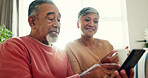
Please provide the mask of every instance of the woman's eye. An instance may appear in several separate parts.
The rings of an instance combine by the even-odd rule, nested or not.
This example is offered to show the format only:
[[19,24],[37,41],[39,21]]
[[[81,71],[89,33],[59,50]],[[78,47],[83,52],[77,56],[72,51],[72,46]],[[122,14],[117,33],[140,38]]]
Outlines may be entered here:
[[98,21],[94,21],[94,23],[98,23]]
[[85,19],[86,22],[87,20],[87,22],[91,20],[87,19]]

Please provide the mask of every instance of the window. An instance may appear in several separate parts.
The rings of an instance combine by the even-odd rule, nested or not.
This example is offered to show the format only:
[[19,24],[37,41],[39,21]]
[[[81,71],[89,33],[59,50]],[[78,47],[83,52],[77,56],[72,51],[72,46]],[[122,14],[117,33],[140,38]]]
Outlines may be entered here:
[[19,30],[19,36],[24,36],[29,34],[31,29],[28,22],[28,10],[29,4],[34,0],[19,0],[19,8],[20,6],[19,10],[19,14],[20,12],[19,17],[19,27],[20,25]]
[[[14,2],[13,9],[14,7],[13,16],[13,31],[12,29],[14,36],[14,37],[19,36],[25,36],[29,34],[31,29],[28,22],[28,10],[29,4],[34,0],[21,0],[17,1],[19,2],[19,11],[18,15],[17,12],[16,8],[17,10],[16,4],[16,0],[14,0]],[[17,22],[19,22],[18,25],[19,23],[18,27],[19,26],[17,29]],[[20,21],[17,21],[18,20]]]

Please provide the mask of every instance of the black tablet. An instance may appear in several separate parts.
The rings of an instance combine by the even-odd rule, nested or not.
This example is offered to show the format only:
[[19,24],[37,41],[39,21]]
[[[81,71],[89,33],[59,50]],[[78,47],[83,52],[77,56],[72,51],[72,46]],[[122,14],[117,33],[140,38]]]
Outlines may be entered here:
[[129,77],[130,71],[130,69],[133,68],[134,68],[134,67],[138,62],[140,58],[141,58],[145,51],[144,49],[133,49],[132,51],[125,61],[122,65],[120,69],[117,71],[122,71],[120,70],[125,69],[126,72]]

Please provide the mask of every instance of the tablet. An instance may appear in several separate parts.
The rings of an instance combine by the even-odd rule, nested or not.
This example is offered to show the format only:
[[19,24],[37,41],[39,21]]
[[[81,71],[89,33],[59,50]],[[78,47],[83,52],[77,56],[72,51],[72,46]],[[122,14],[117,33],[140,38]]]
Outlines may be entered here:
[[129,77],[130,71],[130,69],[133,68],[134,68],[134,67],[138,62],[140,58],[141,58],[145,51],[144,49],[133,49],[132,51],[125,61],[122,65],[120,69],[117,71],[122,71],[120,70],[125,69],[126,72]]

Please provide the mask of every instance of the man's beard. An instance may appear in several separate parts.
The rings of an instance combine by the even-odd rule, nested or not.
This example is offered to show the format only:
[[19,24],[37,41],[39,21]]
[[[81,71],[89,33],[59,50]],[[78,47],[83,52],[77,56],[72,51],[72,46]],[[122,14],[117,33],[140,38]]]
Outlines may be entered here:
[[46,41],[47,40],[49,44],[54,43],[56,42],[58,38],[58,34],[56,35],[51,35],[49,32],[46,37]]

